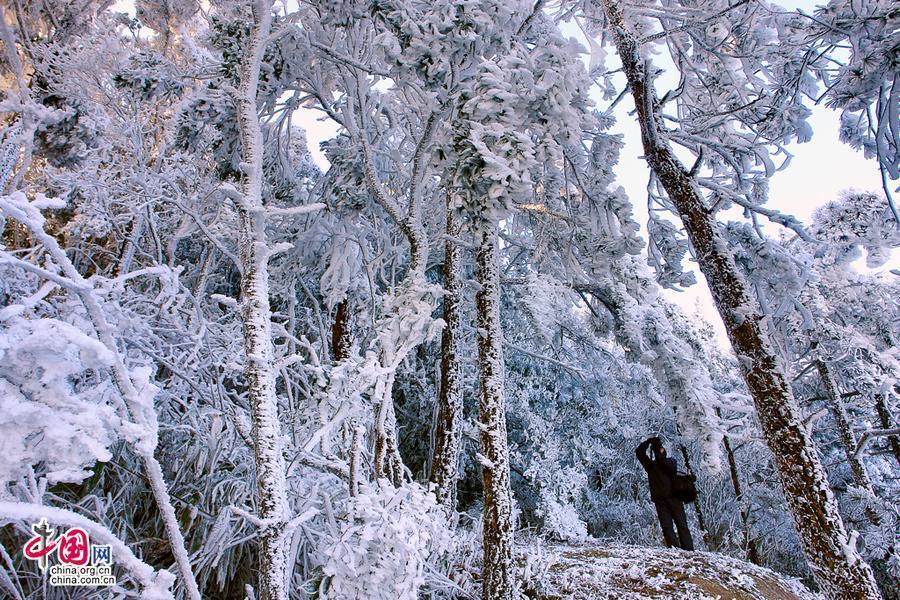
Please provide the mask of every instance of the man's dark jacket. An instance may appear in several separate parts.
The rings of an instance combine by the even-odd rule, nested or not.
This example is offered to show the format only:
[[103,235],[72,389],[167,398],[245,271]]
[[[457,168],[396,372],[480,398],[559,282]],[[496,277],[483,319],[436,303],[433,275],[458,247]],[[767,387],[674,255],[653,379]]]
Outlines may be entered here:
[[654,454],[655,460],[648,457],[647,450],[650,445],[651,440],[648,439],[640,444],[635,451],[639,461],[648,474],[649,485],[651,500],[656,501],[667,499],[673,496],[672,484],[677,471],[677,462],[673,458],[660,458]]

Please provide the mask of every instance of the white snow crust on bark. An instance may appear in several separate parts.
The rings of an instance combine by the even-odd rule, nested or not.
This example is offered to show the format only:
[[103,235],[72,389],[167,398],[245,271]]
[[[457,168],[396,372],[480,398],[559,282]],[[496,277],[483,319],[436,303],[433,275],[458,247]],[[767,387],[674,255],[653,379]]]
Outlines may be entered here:
[[448,238],[445,243],[444,274],[444,287],[445,291],[443,317],[446,325],[442,332],[440,386],[438,401],[433,456],[429,480],[435,484],[437,500],[452,514],[456,507],[456,488],[458,473],[458,461],[460,449],[460,428],[462,417],[462,386],[460,366],[460,349],[459,328],[461,320],[459,298],[461,291],[460,272],[461,250],[452,238],[458,233],[455,227],[452,208],[448,204],[446,230]]
[[754,401],[763,434],[775,460],[786,499],[814,577],[825,595],[832,600],[866,599],[875,600],[881,598],[871,569],[850,542],[816,449],[801,421],[801,414],[780,361],[767,336],[760,311],[752,299],[714,218],[707,210],[695,182],[674,154],[660,127],[655,108],[658,104],[647,62],[640,57],[637,41],[627,28],[620,3],[615,0],[602,0],[636,107],[646,159],[679,212],[735,352],[741,364],[743,375]]
[[[394,486],[399,487],[408,477],[407,470],[402,461],[397,441],[397,426],[392,394],[395,377],[394,367],[388,369],[386,374],[379,376],[375,389],[374,396],[377,400],[375,426],[374,473],[376,479],[385,478],[392,482]],[[393,353],[386,350],[382,352],[382,364],[392,365],[393,361],[386,357]]]
[[512,558],[513,533],[509,462],[505,408],[505,368],[503,350],[503,337],[500,319],[500,287],[498,227],[496,223],[485,224],[476,252],[475,277],[479,287],[476,297],[477,325],[480,332],[478,346],[481,392],[479,425],[481,441],[481,453],[487,462],[482,461],[482,473],[484,489],[483,536],[484,557],[482,575],[483,585],[482,600],[512,600],[514,589]]
[[266,238],[262,193],[262,168],[263,148],[262,133],[256,104],[260,68],[271,27],[271,0],[258,0],[253,5],[253,22],[242,65],[240,84],[235,97],[244,168],[239,204],[239,256],[242,267],[241,286],[241,309],[246,360],[244,367],[250,405],[256,466],[259,555],[259,599],[264,600],[287,600],[289,571],[286,553],[288,510],[285,467],[275,385],[274,351],[271,335],[271,313],[269,297],[268,262],[270,251]]

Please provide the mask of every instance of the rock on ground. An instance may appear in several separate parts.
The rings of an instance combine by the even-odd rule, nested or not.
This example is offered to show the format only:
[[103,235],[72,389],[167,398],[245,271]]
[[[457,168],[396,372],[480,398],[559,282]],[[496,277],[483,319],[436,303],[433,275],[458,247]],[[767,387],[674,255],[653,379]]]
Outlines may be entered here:
[[820,600],[820,596],[810,592],[800,582],[786,578],[771,571],[731,557],[711,553],[629,546],[586,546],[545,547],[541,558],[528,560],[526,568],[529,573],[525,587],[526,596],[535,600],[627,600],[650,599],[695,600]]

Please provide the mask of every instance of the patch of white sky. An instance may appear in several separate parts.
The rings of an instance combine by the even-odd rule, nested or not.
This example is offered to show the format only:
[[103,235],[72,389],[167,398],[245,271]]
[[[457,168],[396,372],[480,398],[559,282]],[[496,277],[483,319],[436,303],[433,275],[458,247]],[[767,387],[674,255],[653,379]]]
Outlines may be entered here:
[[[812,141],[802,144],[792,144],[789,149],[793,156],[788,167],[775,173],[770,180],[768,206],[807,222],[817,208],[837,198],[841,192],[850,189],[873,191],[882,195],[878,164],[838,140],[839,113],[822,106],[813,106],[809,122],[813,131]],[[616,124],[612,131],[623,135],[624,145],[616,171],[617,184],[623,187],[631,200],[637,220],[646,224],[649,170],[643,158],[639,129],[632,115],[633,105],[630,96],[626,96],[615,109]],[[697,314],[712,323],[721,342],[727,344],[724,328],[712,301],[705,279],[694,261],[690,260],[688,266],[696,275],[698,283],[684,290],[664,290],[663,294],[689,314]],[[305,108],[295,111],[292,122],[306,131],[309,149],[316,163],[324,170],[330,165],[320,147],[321,143],[334,137],[339,131],[338,125],[316,110]],[[776,4],[788,10],[813,11],[819,2],[812,0],[782,0]],[[575,23],[563,24],[563,33],[577,39],[586,50],[591,45]],[[113,9],[135,15],[133,0],[120,0],[112,5]],[[657,85],[663,93],[666,82],[673,84],[677,81],[671,72],[658,77]],[[891,260],[877,271],[882,272],[900,267],[900,258],[896,251]],[[781,227],[760,217],[769,235],[777,236]],[[608,104],[595,88],[595,101],[600,109]],[[278,3],[280,9],[290,12],[294,0]],[[665,62],[660,55],[657,64],[665,69]],[[857,264],[859,269],[867,270],[861,258]],[[591,60],[587,52],[582,58],[586,64]]]

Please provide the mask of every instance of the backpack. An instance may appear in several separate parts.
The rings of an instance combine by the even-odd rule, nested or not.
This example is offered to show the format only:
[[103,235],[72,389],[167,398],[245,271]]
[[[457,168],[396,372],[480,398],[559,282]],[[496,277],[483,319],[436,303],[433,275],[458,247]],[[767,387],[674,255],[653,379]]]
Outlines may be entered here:
[[672,485],[673,496],[684,503],[691,503],[695,501],[697,497],[696,480],[696,476],[692,474],[677,472],[673,480]]

